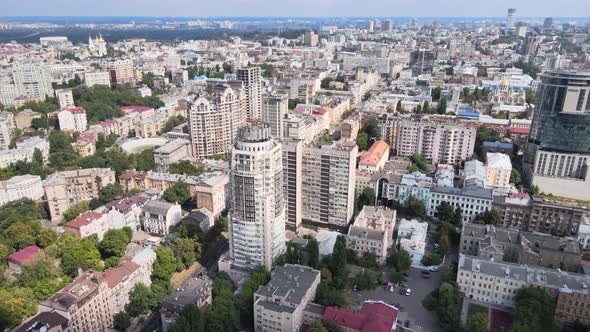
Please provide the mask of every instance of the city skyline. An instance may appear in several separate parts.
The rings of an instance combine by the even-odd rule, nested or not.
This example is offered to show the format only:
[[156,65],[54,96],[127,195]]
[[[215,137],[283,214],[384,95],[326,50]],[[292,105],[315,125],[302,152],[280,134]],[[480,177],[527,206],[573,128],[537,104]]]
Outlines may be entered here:
[[[505,0],[490,2],[479,2],[460,0],[451,0],[446,2],[444,7],[436,5],[440,4],[433,0],[419,1],[408,0],[385,2],[374,0],[365,1],[361,4],[351,0],[322,0],[318,1],[306,0],[299,1],[287,0],[279,6],[271,6],[268,1],[258,0],[224,0],[208,3],[192,3],[187,0],[172,0],[164,3],[153,0],[144,1],[140,7],[133,1],[104,0],[100,4],[87,1],[72,2],[64,0],[58,0],[48,4],[39,0],[20,1],[14,0],[7,0],[4,6],[4,17],[20,16],[120,16],[199,17],[219,16],[224,17],[273,17],[336,17],[340,16],[349,17],[379,16],[400,17],[503,17],[507,8],[517,8],[516,17],[541,17],[545,16],[583,18],[579,13],[590,12],[590,3],[568,0],[561,1],[558,8],[548,1],[541,2],[529,0],[516,2]],[[90,4],[94,5],[92,11],[88,10]]]

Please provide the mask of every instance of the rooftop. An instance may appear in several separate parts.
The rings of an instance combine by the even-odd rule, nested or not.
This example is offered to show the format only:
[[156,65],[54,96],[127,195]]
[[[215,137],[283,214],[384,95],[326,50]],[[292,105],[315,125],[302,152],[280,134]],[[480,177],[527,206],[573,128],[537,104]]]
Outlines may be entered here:
[[376,166],[386,152],[389,148],[389,146],[386,142],[382,140],[378,140],[372,144],[368,151],[362,153],[360,161],[360,165]]
[[300,265],[286,264],[283,266],[279,266],[272,272],[271,279],[266,285],[262,286],[256,291],[255,296],[270,299],[274,297],[278,297],[282,298],[284,302],[292,303],[297,305],[301,303],[304,297],[314,282],[319,276],[320,272],[309,267]]
[[7,260],[16,264],[20,266],[26,262],[31,260],[40,252],[40,248],[34,245],[33,245],[22,249],[7,256]]
[[487,167],[506,170],[510,170],[512,169],[512,165],[509,156],[505,154],[501,153],[487,153],[486,156],[487,163]]

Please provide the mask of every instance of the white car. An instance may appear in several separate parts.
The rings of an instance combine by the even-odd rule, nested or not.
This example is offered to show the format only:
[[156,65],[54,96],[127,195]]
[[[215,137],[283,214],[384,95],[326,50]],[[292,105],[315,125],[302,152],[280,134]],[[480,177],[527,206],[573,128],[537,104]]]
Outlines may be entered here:
[[411,294],[411,289],[409,288],[407,288],[405,294],[406,296],[410,296]]
[[439,271],[439,267],[437,266],[432,266],[429,270],[429,271],[434,272],[435,272]]

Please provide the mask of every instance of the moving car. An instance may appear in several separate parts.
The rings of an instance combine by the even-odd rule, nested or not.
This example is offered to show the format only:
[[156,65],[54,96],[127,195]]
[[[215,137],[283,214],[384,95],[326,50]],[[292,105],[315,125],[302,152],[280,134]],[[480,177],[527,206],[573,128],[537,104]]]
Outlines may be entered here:
[[409,287],[407,290],[406,288],[405,294],[406,296],[410,296],[411,294],[411,290]]

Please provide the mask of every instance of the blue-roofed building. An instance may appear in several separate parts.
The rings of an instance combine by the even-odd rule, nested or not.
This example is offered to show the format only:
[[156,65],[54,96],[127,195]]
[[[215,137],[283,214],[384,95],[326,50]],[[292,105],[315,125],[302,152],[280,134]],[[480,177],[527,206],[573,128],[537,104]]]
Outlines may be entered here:
[[460,108],[457,114],[458,117],[476,120],[478,120],[481,114],[475,110],[471,108]]
[[482,144],[482,148],[484,153],[490,152],[493,153],[502,153],[506,154],[510,156],[513,154],[514,149],[514,145],[511,143],[507,143],[495,141],[495,142],[488,141],[484,141]]

